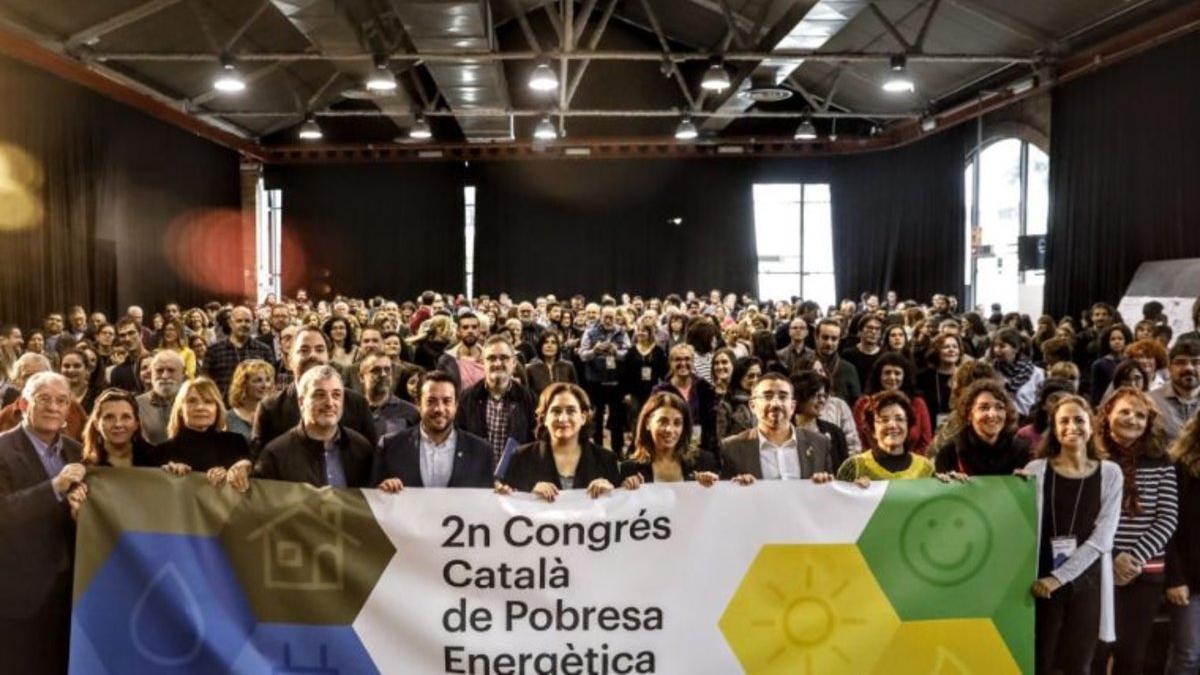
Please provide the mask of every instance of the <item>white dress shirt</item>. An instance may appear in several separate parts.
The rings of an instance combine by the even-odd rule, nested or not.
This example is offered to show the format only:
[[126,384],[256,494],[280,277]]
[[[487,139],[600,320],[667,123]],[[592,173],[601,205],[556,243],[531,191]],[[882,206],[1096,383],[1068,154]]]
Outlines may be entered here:
[[441,488],[448,487],[452,473],[456,448],[456,433],[452,428],[449,434],[441,444],[435,443],[426,433],[423,427],[419,430],[420,442],[420,470],[423,486],[431,488]]
[[758,431],[760,457],[762,470],[762,479],[767,480],[799,480],[801,476],[797,436],[793,426],[788,439],[779,445],[774,444]]

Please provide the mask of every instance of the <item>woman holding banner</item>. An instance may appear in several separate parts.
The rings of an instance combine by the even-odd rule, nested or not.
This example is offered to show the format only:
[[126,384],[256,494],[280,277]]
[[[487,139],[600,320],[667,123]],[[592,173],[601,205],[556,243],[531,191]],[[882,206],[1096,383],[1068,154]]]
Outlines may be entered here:
[[616,457],[612,452],[582,437],[581,432],[592,412],[589,398],[580,387],[572,383],[558,382],[548,386],[541,394],[536,412],[538,423],[535,442],[519,447],[514,454],[505,477],[505,483],[498,486],[498,492],[507,493],[513,490],[529,492],[552,503],[563,489],[586,489],[590,497],[596,498],[612,491],[619,478]]
[[86,466],[142,467],[155,465],[152,459],[155,448],[141,436],[141,426],[137,403],[133,395],[121,389],[108,388],[98,396],[84,430],[82,461]]
[[215,383],[207,377],[201,377],[184,383],[177,394],[168,423],[168,440],[158,447],[158,462],[167,464],[168,471],[183,473],[190,471],[205,471],[211,483],[218,484],[224,479],[227,467],[250,456],[245,436],[226,430],[226,410]]
[[1020,474],[1036,477],[1039,520],[1038,578],[1031,590],[1036,599],[1036,660],[1038,673],[1050,673],[1060,669],[1064,675],[1084,675],[1090,671],[1098,640],[1113,641],[1111,550],[1120,515],[1123,480],[1121,469],[1113,462],[1101,460],[1104,455],[1093,435],[1092,415],[1087,400],[1072,394],[1057,401],[1051,410],[1049,428],[1038,459],[1032,460]]
[[866,426],[872,430],[871,449],[853,456],[842,463],[837,472],[837,479],[854,482],[865,487],[873,480],[889,480],[934,477],[933,463],[925,457],[912,452],[913,432],[918,425],[909,398],[901,391],[888,389],[872,396],[862,413]]
[[711,454],[700,450],[692,444],[692,429],[690,413],[686,402],[675,394],[660,390],[648,398],[639,415],[634,437],[634,446],[629,458],[620,464],[621,487],[634,489],[647,482],[668,482],[695,481],[708,488],[719,479]]

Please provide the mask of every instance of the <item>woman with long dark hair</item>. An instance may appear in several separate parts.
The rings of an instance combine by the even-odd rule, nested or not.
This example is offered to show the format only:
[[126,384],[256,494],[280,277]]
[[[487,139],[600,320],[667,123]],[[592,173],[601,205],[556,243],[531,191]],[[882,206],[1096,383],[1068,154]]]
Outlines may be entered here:
[[1015,406],[1004,385],[998,380],[989,378],[976,381],[958,398],[957,415],[964,423],[952,441],[936,455],[936,466],[939,473],[954,472],[967,475],[1009,475],[1026,465],[1030,458],[1030,447],[1016,436],[1018,420]]
[[[912,436],[909,440],[909,451],[925,456],[928,446],[933,440],[933,429],[928,408],[922,396],[914,394],[913,382],[915,367],[907,358],[900,354],[892,352],[884,352],[875,361],[867,381],[866,394],[874,394],[884,391],[900,391],[908,397],[913,416],[911,420]],[[866,411],[870,403],[866,396],[858,400],[853,409],[857,429],[864,445],[869,445],[872,432],[865,421]]]
[[635,489],[646,482],[665,482],[696,481],[708,488],[720,478],[710,453],[702,452],[692,443],[692,423],[687,403],[680,397],[669,392],[661,391],[650,395],[640,413],[634,435],[632,453],[619,466],[621,486],[627,489]]
[[141,426],[137,403],[132,393],[116,388],[109,388],[99,394],[83,431],[82,463],[89,466],[134,467],[155,466],[154,455],[154,446],[144,439],[141,433]]
[[1037,580],[1030,589],[1036,599],[1036,673],[1060,672],[1066,675],[1086,675],[1091,670],[1098,639],[1113,640],[1113,619],[1104,598],[1112,596],[1111,549],[1119,518],[1123,479],[1119,466],[1106,460],[1093,432],[1093,419],[1088,402],[1075,393],[1057,399],[1050,412],[1051,422],[1039,457],[1028,464],[1021,473],[1036,477],[1039,520]]

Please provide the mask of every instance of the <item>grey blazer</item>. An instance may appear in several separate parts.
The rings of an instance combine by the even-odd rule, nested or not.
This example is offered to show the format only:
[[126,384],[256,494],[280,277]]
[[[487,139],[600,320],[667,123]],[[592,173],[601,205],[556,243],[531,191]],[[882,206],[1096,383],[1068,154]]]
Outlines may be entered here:
[[[762,469],[757,429],[751,429],[729,437],[721,441],[722,472],[724,479],[743,474],[750,474],[758,479],[762,479]],[[837,468],[833,464],[829,440],[822,435],[808,430],[798,428],[793,425],[793,430],[796,435],[801,477],[806,479],[819,472],[833,473]]]

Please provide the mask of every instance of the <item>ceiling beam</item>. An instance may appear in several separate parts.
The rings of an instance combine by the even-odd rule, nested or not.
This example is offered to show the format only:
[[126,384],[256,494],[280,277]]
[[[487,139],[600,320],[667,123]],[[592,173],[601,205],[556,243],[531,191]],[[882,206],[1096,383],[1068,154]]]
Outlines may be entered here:
[[[760,61],[768,60],[790,62],[810,61],[832,63],[889,62],[895,51],[825,51],[794,49],[719,52],[707,51],[670,52],[639,50],[578,50],[567,53],[557,50],[543,51],[530,50],[495,52],[414,51],[387,55],[390,62],[486,62],[567,58],[573,60],[680,62],[709,60],[720,58],[727,62]],[[909,54],[908,62],[947,63],[1039,64],[1045,60],[1043,56],[1023,54],[945,53]],[[205,52],[95,52],[88,57],[95,61],[164,62],[220,62],[220,55]],[[315,52],[264,52],[232,54],[239,62],[268,61],[358,61],[371,62],[375,57],[372,53],[326,54]]]
[[920,28],[917,36],[912,46],[914,51],[918,52],[922,50],[928,34],[928,30],[936,13],[939,8],[941,0],[931,0],[930,7]]
[[[723,92],[713,96],[712,101],[708,106],[712,109],[719,108],[738,92],[739,88],[766,59],[774,59],[774,47],[796,27],[816,2],[813,0],[794,0],[784,13],[758,42],[758,52],[764,54],[764,58],[756,60],[750,59],[738,59],[739,64],[730,80],[730,87]],[[733,60],[726,55],[725,61]],[[767,14],[764,10],[763,19]],[[756,35],[759,29],[755,28]]]
[[871,12],[904,51],[908,51],[912,49],[912,45],[908,41],[900,32],[898,28],[879,8],[874,2],[868,3],[868,8]]
[[103,21],[76,32],[67,37],[64,43],[68,48],[82,44],[86,44],[98,39],[102,36],[130,25],[178,3],[181,0],[151,0]]
[[541,47],[536,35],[529,24],[526,14],[519,0],[510,0],[510,4],[529,48],[536,52],[541,52]]
[[[644,10],[662,49],[661,58],[670,58],[670,48],[666,37],[648,0],[641,0],[641,4]],[[688,110],[697,110],[696,101],[690,90],[689,85],[674,60],[668,61],[671,74],[676,82],[687,104]]]
[[222,49],[223,53],[230,53],[246,32],[268,8],[272,6],[269,0],[262,0],[259,6],[237,29],[224,44]]
[[[691,116],[699,118],[733,119],[738,118],[786,119],[807,117],[837,119],[846,118],[901,119],[916,119],[922,116],[922,111],[900,112],[857,112],[821,111],[819,104],[816,110],[791,111],[733,110],[695,111]],[[679,111],[674,108],[662,109],[574,109],[554,112],[565,117],[598,118],[679,118]],[[546,116],[546,111],[540,108],[518,109],[496,109],[474,108],[456,111],[448,110],[431,110],[424,113],[429,117],[503,117],[508,116],[536,118]],[[213,114],[229,118],[282,118],[296,115],[295,111],[226,111]],[[384,112],[372,109],[348,110],[327,110],[313,112],[316,117],[376,117],[387,116]]]
[[953,6],[983,21],[993,27],[1002,29],[1016,36],[1036,43],[1044,49],[1051,51],[1058,51],[1061,45],[1055,36],[1030,23],[981,3],[977,0],[946,0]]
[[[599,21],[593,29],[586,46],[587,51],[595,50],[607,27],[619,0],[609,0]],[[584,60],[576,70],[569,87],[567,97],[568,105],[572,101],[580,83],[590,64],[591,60]]]

